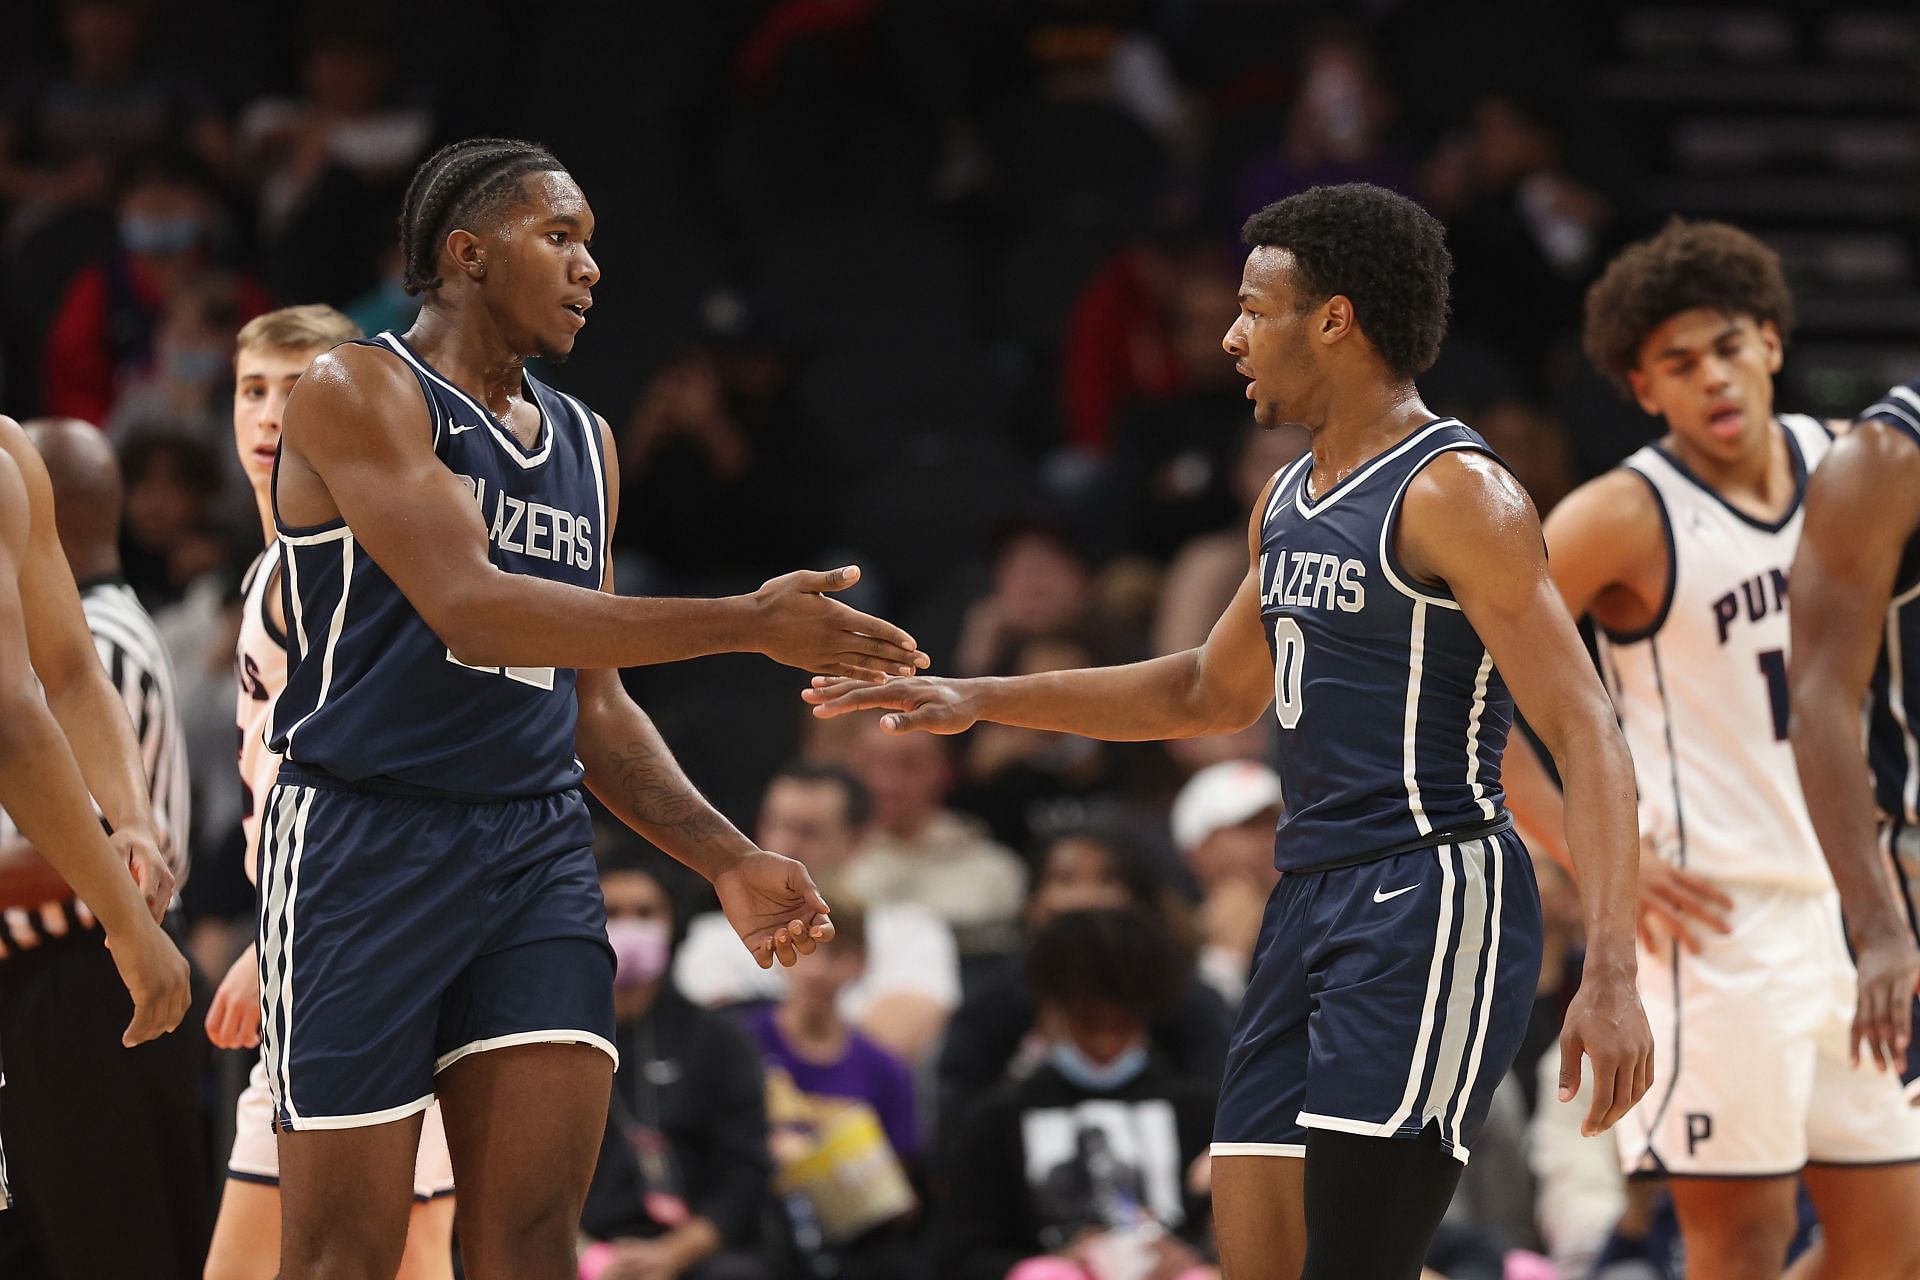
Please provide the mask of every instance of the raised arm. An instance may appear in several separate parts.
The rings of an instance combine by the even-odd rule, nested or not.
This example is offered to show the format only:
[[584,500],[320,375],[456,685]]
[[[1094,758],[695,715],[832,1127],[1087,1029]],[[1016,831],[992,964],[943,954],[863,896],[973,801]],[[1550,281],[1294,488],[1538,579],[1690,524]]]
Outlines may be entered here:
[[1249,571],[1203,646],[1138,663],[1010,677],[893,679],[881,684],[819,678],[802,695],[823,719],[867,709],[889,709],[881,724],[889,732],[960,733],[980,720],[1072,734],[1112,741],[1151,741],[1235,732],[1255,722],[1273,700],[1272,665],[1261,620],[1257,568],[1260,519],[1272,486],[1271,479],[1255,506],[1249,525]]
[[0,450],[0,806],[87,905],[104,927],[117,966],[134,1000],[136,1011],[122,1041],[130,1046],[163,1034],[178,1024],[190,1000],[187,963],[152,918],[124,862],[109,843],[93,811],[81,773],[67,741],[42,700],[28,656],[26,619],[17,583],[28,540],[27,493],[18,467]]
[[1791,572],[1790,736],[1807,807],[1837,885],[1856,958],[1859,992],[1852,1038],[1856,1060],[1863,1040],[1880,1064],[1902,1064],[1911,1034],[1910,996],[1920,981],[1920,957],[1877,842],[1876,812],[1861,732],[1861,711],[1881,648],[1887,612],[1904,547],[1920,526],[1920,449],[1887,423],[1868,421],[1837,441],[1807,486],[1801,540]]
[[[185,849],[172,849],[172,859],[162,858],[173,834],[159,830],[152,811],[145,764],[125,703],[101,664],[57,530],[53,489],[45,466],[18,423],[0,415],[0,450],[13,461],[26,494],[27,533],[17,575],[30,659],[47,704],[71,748],[87,788],[112,829],[112,844],[132,869],[152,914],[162,916],[171,900],[176,870]],[[30,847],[5,851],[7,877],[28,884],[41,880],[39,855]]]
[[[680,767],[652,721],[627,693],[616,671],[603,669],[580,671],[576,691],[579,710],[575,749],[589,789],[626,826],[712,882],[730,921],[762,968],[791,963],[834,935],[827,908],[804,865],[795,860],[759,849],[705,798]],[[607,471],[610,522],[618,518],[619,469],[611,433],[600,420]],[[614,574],[609,564],[602,580],[606,594],[614,593]]]
[[1567,1014],[1562,1040],[1561,1099],[1571,1098],[1578,1087],[1582,1051],[1593,1062],[1596,1092],[1582,1131],[1595,1134],[1614,1124],[1644,1093],[1652,1080],[1652,1039],[1635,989],[1635,880],[1639,854],[1633,767],[1615,715],[1547,568],[1541,528],[1531,502],[1512,475],[1485,455],[1456,452],[1437,457],[1408,485],[1396,541],[1403,563],[1418,579],[1446,583],[1491,655],[1520,708],[1548,748],[1568,786],[1564,824],[1587,919],[1587,953],[1580,991]]
[[489,562],[486,526],[473,497],[432,451],[428,411],[417,384],[395,356],[366,347],[344,347],[316,360],[296,386],[286,408],[278,490],[283,510],[294,509],[303,524],[343,516],[356,538],[459,659],[471,665],[615,668],[667,662],[722,652],[759,652],[787,665],[836,675],[895,675],[926,663],[905,631],[826,597],[857,582],[858,569],[793,573],[772,580],[751,595],[716,599],[665,599],[621,597],[502,571]]

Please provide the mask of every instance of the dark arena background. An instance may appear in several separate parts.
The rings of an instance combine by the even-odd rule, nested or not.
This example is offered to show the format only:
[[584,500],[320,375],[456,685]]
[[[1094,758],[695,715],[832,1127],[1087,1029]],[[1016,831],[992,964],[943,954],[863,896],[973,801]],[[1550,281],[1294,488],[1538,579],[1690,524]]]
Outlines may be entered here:
[[[1134,661],[1199,646],[1245,572],[1247,513],[1268,477],[1308,446],[1300,429],[1259,430],[1223,338],[1238,313],[1242,222],[1267,204],[1319,185],[1370,182],[1413,198],[1443,222],[1454,263],[1449,336],[1421,394],[1487,438],[1542,512],[1661,433],[1582,353],[1582,299],[1613,255],[1677,217],[1731,221],[1777,251],[1795,299],[1777,407],[1847,420],[1920,371],[1920,15],[1912,5],[1211,0],[744,0],[242,4],[213,0],[11,0],[0,13],[0,413],[90,421],[112,442],[125,480],[120,569],[166,642],[191,781],[190,875],[173,919],[201,996],[175,1036],[194,1040],[192,1141],[150,1171],[182,1258],[206,1256],[252,1052],[207,1044],[206,1002],[254,933],[234,757],[234,644],[261,527],[232,442],[235,335],[265,310],[325,302],[370,334],[411,324],[395,224],[410,175],[441,144],[477,135],[529,139],[552,149],[592,205],[600,282],[573,356],[537,372],[608,420],[622,467],[612,563],[626,595],[729,596],[793,569],[861,565],[850,603],[907,627],[941,675],[1013,675]],[[662,1037],[626,1057],[581,1240],[582,1276],[602,1280],[1193,1280],[1218,1275],[1204,1147],[1232,1018],[1272,873],[1276,725],[1171,744],[1121,744],[986,724],[958,738],[883,735],[868,716],[816,721],[799,700],[800,673],[733,654],[624,672],[624,682],[714,806],[767,847],[802,856],[861,939],[852,959],[785,985],[739,967],[709,886],[596,808],[596,850],[609,882],[671,924],[644,1003],[626,1008]],[[1441,1280],[1679,1280],[1686,1270],[1661,1184],[1623,1180],[1611,1138],[1581,1139],[1576,1108],[1554,1100],[1559,1022],[1580,973],[1582,915],[1568,877],[1541,859],[1548,946],[1532,1025],[1427,1262]],[[1091,904],[1145,914],[1165,952],[1114,960],[1178,973],[1171,991],[1113,989],[1149,1022],[1157,1092],[1090,1121],[1017,1092],[1057,1052],[1035,1010],[1078,978],[1036,969],[1061,918]],[[17,1209],[0,1215],[0,1280],[158,1280],[202,1274],[192,1259],[109,1273],[71,1262],[81,1229],[112,1232],[121,1203],[88,1200],[86,1168],[117,1134],[79,1108],[65,1152],[14,1137],[23,1107],[12,1022],[0,1022],[10,1076],[0,1109]],[[0,998],[44,941],[37,897],[9,894],[0,844]],[[80,1200],[39,1217],[18,1211],[54,1185]],[[273,1276],[271,1247],[249,1266],[208,1276]]]

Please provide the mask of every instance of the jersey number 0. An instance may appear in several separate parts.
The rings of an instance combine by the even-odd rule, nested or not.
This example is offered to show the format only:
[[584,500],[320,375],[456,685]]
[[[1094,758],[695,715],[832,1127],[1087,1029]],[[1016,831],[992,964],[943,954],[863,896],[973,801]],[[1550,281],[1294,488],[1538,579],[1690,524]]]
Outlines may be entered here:
[[1287,730],[1296,727],[1304,708],[1302,685],[1305,645],[1304,634],[1297,621],[1289,617],[1279,617],[1274,624],[1275,674],[1275,699],[1279,724]]

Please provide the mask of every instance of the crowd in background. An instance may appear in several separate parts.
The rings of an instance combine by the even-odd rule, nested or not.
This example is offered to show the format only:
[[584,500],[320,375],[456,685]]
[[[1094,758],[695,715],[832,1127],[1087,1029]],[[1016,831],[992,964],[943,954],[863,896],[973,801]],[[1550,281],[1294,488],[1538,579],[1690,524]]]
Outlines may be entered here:
[[[1575,110],[1581,66],[1514,4],[1467,37],[1428,6],[1372,4],[1362,22],[1304,4],[843,0],[580,6],[542,18],[503,6],[309,4],[299,21],[212,4],[63,0],[12,26],[0,139],[0,409],[92,421],[116,443],[125,473],[124,567],[170,644],[188,728],[196,813],[185,905],[196,959],[217,975],[252,931],[231,739],[237,584],[260,536],[228,439],[236,329],[269,306],[332,302],[369,332],[410,323],[393,225],[411,169],[443,140],[483,132],[537,138],[568,163],[595,210],[603,280],[577,357],[540,374],[589,400],[617,432],[623,483],[614,561],[623,591],[718,595],[797,567],[864,566],[856,603],[902,622],[951,674],[1031,672],[1129,660],[1197,645],[1245,572],[1246,513],[1264,480],[1307,445],[1300,431],[1257,432],[1221,336],[1235,314],[1241,219],[1265,203],[1319,183],[1367,180],[1415,195],[1445,221],[1456,264],[1452,337],[1423,392],[1490,438],[1544,509],[1651,432],[1577,357],[1578,299],[1612,248],[1648,228],[1630,210],[1624,150]],[[791,675],[753,658],[716,658],[627,676],[696,782],[764,845],[805,859],[835,906],[841,941],[787,977],[756,968],[700,883],[609,820],[600,837],[619,981],[623,1066],[585,1233],[601,1241],[682,1240],[693,1217],[719,1228],[720,1251],[665,1275],[906,1276],[933,1259],[941,1276],[1051,1280],[1048,1256],[1096,1276],[1184,1277],[1207,1253],[1206,1138],[1221,1060],[1267,892],[1280,795],[1267,724],[1229,738],[1128,746],[990,725],[955,740],[885,735],[872,720],[811,721]],[[1583,1268],[1621,1221],[1646,1236],[1650,1204],[1626,1201],[1609,1143],[1584,1143],[1547,1086],[1580,920],[1564,878],[1542,865],[1551,937],[1534,1036],[1481,1144],[1434,1266],[1455,1280],[1500,1276],[1508,1250],[1531,1249]]]

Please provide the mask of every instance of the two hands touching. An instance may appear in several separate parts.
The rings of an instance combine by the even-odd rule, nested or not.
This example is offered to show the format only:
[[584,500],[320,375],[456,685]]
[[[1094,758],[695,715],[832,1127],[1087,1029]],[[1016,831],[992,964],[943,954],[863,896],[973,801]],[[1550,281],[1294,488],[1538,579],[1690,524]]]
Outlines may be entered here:
[[146,909],[127,929],[107,931],[106,945],[134,1003],[134,1014],[122,1037],[123,1046],[130,1048],[168,1033],[178,1025],[191,1003],[190,970],[186,959],[160,924],[173,898],[175,878],[152,832],[128,828],[113,832],[108,843],[130,872]]

